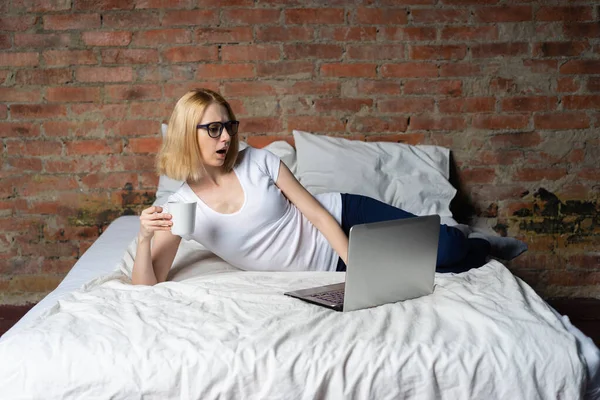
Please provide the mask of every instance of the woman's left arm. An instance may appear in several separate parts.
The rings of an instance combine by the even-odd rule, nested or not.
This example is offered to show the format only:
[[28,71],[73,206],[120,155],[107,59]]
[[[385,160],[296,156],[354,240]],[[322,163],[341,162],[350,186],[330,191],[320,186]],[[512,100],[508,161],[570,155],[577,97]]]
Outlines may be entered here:
[[348,246],[348,238],[336,220],[298,181],[284,163],[280,161],[280,168],[276,184],[284,194],[302,213],[325,237],[343,261],[347,264]]

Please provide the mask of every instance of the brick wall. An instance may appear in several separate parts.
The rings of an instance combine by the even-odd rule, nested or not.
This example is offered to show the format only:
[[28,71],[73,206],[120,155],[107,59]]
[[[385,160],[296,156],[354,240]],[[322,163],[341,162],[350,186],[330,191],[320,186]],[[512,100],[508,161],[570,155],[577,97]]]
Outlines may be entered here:
[[594,1],[468,0],[7,0],[0,2],[0,135],[2,156],[0,174],[0,304],[35,301],[54,288],[105,227],[119,215],[137,213],[152,202],[157,179],[153,171],[153,156],[159,145],[159,123],[167,119],[176,99],[189,88],[204,86],[221,91],[230,100],[242,122],[243,137],[258,144],[298,129],[365,139],[439,144],[452,149],[456,166],[455,181],[463,193],[455,207],[460,218],[472,211],[499,232],[527,240],[531,250],[509,266],[544,295],[600,296],[599,147],[600,107],[600,7]]

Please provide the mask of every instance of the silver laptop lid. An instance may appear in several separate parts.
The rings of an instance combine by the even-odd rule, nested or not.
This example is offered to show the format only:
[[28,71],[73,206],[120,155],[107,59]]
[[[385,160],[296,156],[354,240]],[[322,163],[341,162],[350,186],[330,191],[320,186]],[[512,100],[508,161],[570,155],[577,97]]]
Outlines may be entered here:
[[436,215],[357,225],[350,228],[348,262],[346,274],[345,290],[343,311],[351,311],[414,298],[432,293],[433,289],[440,227],[440,217]]

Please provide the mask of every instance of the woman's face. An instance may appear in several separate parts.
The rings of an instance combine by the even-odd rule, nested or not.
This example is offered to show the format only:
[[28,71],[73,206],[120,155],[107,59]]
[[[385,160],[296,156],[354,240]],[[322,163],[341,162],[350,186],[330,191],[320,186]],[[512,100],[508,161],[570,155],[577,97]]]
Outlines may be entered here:
[[[201,155],[204,163],[206,167],[219,167],[223,166],[232,138],[227,128],[224,126],[220,136],[214,138],[210,136],[206,128],[197,128],[197,134]],[[199,125],[206,125],[215,122],[219,122],[224,123],[230,121],[230,118],[226,108],[218,103],[212,103],[206,108]]]

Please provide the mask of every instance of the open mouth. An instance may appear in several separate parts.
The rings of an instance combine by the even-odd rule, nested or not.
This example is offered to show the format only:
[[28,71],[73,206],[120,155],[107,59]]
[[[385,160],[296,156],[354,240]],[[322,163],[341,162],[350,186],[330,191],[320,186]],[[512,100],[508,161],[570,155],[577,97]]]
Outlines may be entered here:
[[227,149],[225,148],[223,149],[217,150],[217,154],[224,155],[227,153]]

